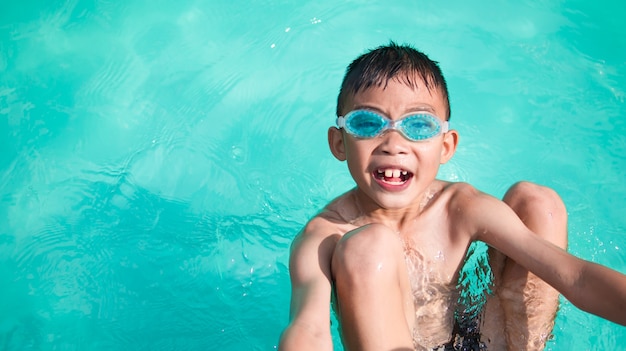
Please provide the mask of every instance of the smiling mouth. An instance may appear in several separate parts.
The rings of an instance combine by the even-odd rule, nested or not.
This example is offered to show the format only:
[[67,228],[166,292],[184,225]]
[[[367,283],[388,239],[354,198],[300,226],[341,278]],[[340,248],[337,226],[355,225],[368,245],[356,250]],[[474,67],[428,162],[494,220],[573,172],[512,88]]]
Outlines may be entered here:
[[405,170],[394,168],[382,168],[374,171],[373,173],[375,178],[378,180],[391,185],[401,185],[408,181],[413,175],[412,173]]

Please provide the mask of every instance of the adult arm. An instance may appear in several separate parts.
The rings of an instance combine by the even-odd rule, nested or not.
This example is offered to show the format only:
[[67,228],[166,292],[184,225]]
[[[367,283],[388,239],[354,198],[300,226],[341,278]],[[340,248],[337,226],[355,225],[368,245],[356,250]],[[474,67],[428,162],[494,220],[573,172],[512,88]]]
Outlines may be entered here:
[[280,351],[332,350],[333,346],[330,330],[331,265],[332,256],[337,239],[333,236],[323,234],[322,226],[316,224],[314,219],[296,238],[293,243],[290,256],[290,275],[292,288],[290,314],[290,322],[281,336],[279,347]]

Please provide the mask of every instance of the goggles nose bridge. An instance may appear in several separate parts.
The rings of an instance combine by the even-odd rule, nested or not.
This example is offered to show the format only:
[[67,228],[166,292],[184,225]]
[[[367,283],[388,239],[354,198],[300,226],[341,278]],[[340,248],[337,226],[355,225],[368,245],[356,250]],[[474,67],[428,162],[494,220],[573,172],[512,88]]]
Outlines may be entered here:
[[403,124],[404,119],[399,120],[395,120],[385,119],[385,123],[381,131],[381,135],[389,131],[395,131],[406,137],[406,134],[402,126]]
[[402,124],[403,120],[386,120],[386,127],[383,129],[389,129],[399,131],[401,131]]

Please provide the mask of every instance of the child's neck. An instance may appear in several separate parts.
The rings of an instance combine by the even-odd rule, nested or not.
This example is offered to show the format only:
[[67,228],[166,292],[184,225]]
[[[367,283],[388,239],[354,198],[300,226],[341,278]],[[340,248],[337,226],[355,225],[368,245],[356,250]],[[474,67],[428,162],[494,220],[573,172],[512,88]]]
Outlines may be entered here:
[[372,223],[378,223],[383,224],[400,233],[407,223],[412,222],[427,208],[432,201],[441,191],[441,186],[431,186],[422,194],[419,200],[413,205],[408,207],[397,209],[391,209],[383,208],[370,201],[363,201],[364,195],[359,193],[359,189],[355,189],[352,195],[355,206],[358,213],[359,222]]

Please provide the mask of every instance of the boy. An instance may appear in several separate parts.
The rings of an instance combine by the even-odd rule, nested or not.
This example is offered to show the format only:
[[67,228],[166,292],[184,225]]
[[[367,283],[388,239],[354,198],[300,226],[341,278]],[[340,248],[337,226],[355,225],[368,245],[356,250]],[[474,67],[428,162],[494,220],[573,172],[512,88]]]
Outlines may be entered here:
[[477,239],[490,245],[495,294],[486,304],[482,338],[490,350],[541,350],[550,333],[558,302],[558,294],[549,284],[580,308],[621,324],[626,324],[626,276],[605,267],[576,258],[564,250],[567,244],[566,211],[560,198],[550,189],[525,182],[514,185],[501,201],[478,191],[468,184],[446,182],[435,179],[439,166],[453,157],[458,141],[458,133],[448,128],[450,112],[446,83],[437,64],[416,49],[391,43],[359,56],[348,68],[337,101],[337,127],[329,128],[328,139],[331,152],[339,161],[346,161],[357,187],[335,199],[308,223],[292,244],[290,270],[292,286],[291,321],[281,337],[280,350],[332,350],[329,303],[334,295],[345,350],[397,350],[436,349],[451,340],[457,280],[469,245]]

